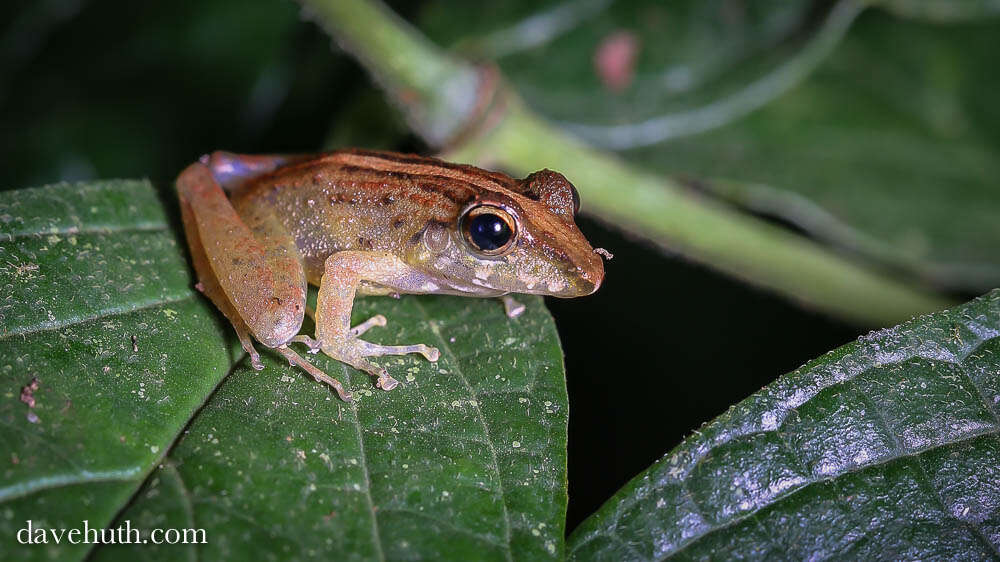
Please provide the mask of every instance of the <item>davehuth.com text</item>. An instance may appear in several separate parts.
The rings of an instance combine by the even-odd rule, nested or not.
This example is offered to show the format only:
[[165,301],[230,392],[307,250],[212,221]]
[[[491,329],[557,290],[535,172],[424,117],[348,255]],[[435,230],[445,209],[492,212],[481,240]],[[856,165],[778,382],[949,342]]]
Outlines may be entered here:
[[117,527],[91,527],[88,520],[82,520],[82,528],[58,528],[40,527],[31,520],[27,520],[25,527],[18,530],[16,538],[20,544],[60,544],[64,543],[75,544],[207,544],[206,530],[202,529],[155,528],[144,533],[132,527],[129,519]]

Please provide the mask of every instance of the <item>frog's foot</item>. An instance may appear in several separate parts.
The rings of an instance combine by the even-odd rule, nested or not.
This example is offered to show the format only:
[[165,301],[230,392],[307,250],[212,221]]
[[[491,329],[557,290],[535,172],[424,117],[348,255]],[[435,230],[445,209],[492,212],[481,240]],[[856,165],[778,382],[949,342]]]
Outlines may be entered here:
[[526,306],[513,298],[511,295],[503,295],[501,298],[507,317],[512,319],[520,316],[526,310]]
[[[350,329],[349,334],[355,338],[363,334],[373,327],[381,327],[386,325],[387,321],[383,315],[375,315],[364,322]],[[318,340],[312,338],[307,335],[298,335],[290,340],[290,343],[301,343],[307,345],[309,349],[308,353],[315,354],[321,350],[321,346]],[[310,310],[307,306],[306,312],[308,315]]]
[[[437,349],[423,344],[388,346],[373,343],[359,339],[352,335],[344,340],[329,342],[324,342],[321,346],[324,353],[357,369],[364,371],[377,378],[376,386],[384,390],[391,390],[399,384],[385,369],[368,361],[365,357],[388,355],[402,355],[416,353],[423,355],[426,359],[433,362],[438,360],[440,354]],[[376,317],[364,324],[380,325]],[[367,326],[362,325],[358,327],[367,330]],[[384,317],[380,320],[384,322]]]
[[332,387],[337,393],[341,399],[348,403],[352,402],[351,394],[345,389],[339,381],[329,376],[302,357],[293,351],[285,345],[274,348],[288,360],[290,364],[298,366],[302,368],[318,382],[324,383]]
[[254,347],[249,332],[246,328],[238,326],[236,330],[243,349],[249,355],[253,369],[259,371],[263,370],[264,366],[260,358],[259,354]]

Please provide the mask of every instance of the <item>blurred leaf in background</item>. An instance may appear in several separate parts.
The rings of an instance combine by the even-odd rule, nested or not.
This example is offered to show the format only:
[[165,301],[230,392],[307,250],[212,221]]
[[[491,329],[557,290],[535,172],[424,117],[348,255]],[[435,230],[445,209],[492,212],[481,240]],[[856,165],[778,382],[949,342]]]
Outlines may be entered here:
[[302,22],[297,4],[278,0],[257,0],[235,3],[229,0],[212,0],[138,4],[110,1],[49,0],[38,2],[6,3],[0,11],[10,15],[0,19],[0,59],[0,148],[6,160],[0,175],[0,190],[64,180],[118,177],[146,177],[170,181],[181,168],[205,152],[221,148],[246,152],[315,151],[343,107],[350,106],[366,78],[353,61],[330,52],[330,40],[321,31]]
[[[507,2],[482,5],[447,0],[428,4],[419,14],[420,29],[460,54],[494,59],[531,107],[581,139],[617,151],[630,162],[680,179],[682,183],[760,214],[783,220],[849,253],[950,290],[980,292],[999,284],[1000,199],[997,195],[1000,118],[992,93],[1000,89],[993,51],[1000,29],[991,3],[959,2],[951,10],[930,5],[952,3],[889,2],[888,7],[911,19],[857,2],[738,1],[678,2],[617,1]],[[603,84],[595,58],[607,39],[626,33],[634,46],[634,77],[620,89]]]

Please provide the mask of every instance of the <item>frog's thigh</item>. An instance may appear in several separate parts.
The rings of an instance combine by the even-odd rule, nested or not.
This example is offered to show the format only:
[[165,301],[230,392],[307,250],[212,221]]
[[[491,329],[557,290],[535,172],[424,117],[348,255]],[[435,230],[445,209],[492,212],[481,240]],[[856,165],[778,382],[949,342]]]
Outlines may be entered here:
[[221,287],[210,265],[202,243],[199,236],[198,231],[190,204],[182,196],[181,203],[182,219],[192,258],[199,281],[198,289],[206,295],[226,317],[234,327],[243,348],[250,356],[252,366],[257,370],[263,369],[263,365],[260,361],[259,355],[253,346],[249,329],[238,312],[229,301]]
[[[237,213],[206,165],[197,162],[188,167],[177,180],[178,191],[185,214],[186,230],[196,229],[198,235],[188,239],[200,241],[199,248],[205,253],[199,273],[203,286],[221,290],[225,296],[208,294],[227,316],[234,312],[257,340],[269,347],[276,347],[289,341],[299,330],[305,310],[305,276],[301,262],[284,248],[284,239],[257,238]],[[210,266],[212,276],[202,274],[205,262]],[[241,325],[234,321],[238,334]],[[210,283],[206,283],[206,278],[214,276]]]

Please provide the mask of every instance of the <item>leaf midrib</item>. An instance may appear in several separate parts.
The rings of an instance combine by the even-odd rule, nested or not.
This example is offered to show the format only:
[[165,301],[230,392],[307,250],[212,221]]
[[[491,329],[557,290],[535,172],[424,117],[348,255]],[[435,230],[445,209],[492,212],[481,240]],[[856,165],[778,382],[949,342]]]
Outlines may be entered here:
[[[359,448],[360,468],[364,477],[364,494],[371,519],[372,533],[372,543],[380,561],[385,561],[386,559],[382,546],[381,536],[374,501],[371,492],[371,478],[364,441],[363,432],[358,415],[357,400],[349,403],[352,414],[352,419]],[[342,370],[345,380],[350,381],[350,373],[351,369],[346,363],[341,363]]]
[[137,222],[128,224],[110,224],[105,226],[94,223],[87,223],[84,227],[72,226],[67,226],[52,228],[48,230],[12,232],[0,232],[0,242],[9,242],[32,238],[40,238],[45,236],[60,235],[64,236],[75,235],[116,234],[138,232],[158,232],[170,230],[165,222]]
[[106,308],[91,316],[72,317],[50,323],[43,323],[34,325],[22,330],[16,328],[0,333],[0,342],[18,336],[24,337],[61,329],[106,318],[110,318],[169,304],[173,304],[195,298],[197,294],[189,291],[186,295],[175,298],[153,300],[148,302],[136,301],[138,304],[134,306],[111,308]]
[[[496,493],[500,495],[504,526],[504,543],[490,542],[483,537],[473,534],[476,539],[502,548],[509,562],[514,562],[510,544],[512,536],[510,518],[496,451],[489,429],[481,412],[475,392],[461,368],[458,356],[452,351],[443,337],[435,331],[431,330],[438,341],[442,353],[448,356],[452,371],[461,379],[475,410],[477,419],[482,427],[485,439],[481,442],[490,450],[492,464],[491,468],[497,483]],[[386,560],[382,545],[381,534],[374,499],[371,493],[371,476],[368,466],[364,443],[364,429],[359,421],[357,402],[353,400],[350,404],[352,415],[351,423],[354,427],[359,447],[360,457],[359,467],[364,475],[364,493],[372,522],[372,542],[379,560]],[[410,299],[421,316],[429,323],[432,319],[418,299]],[[350,381],[352,373],[359,372],[342,363],[341,365],[345,380]]]

